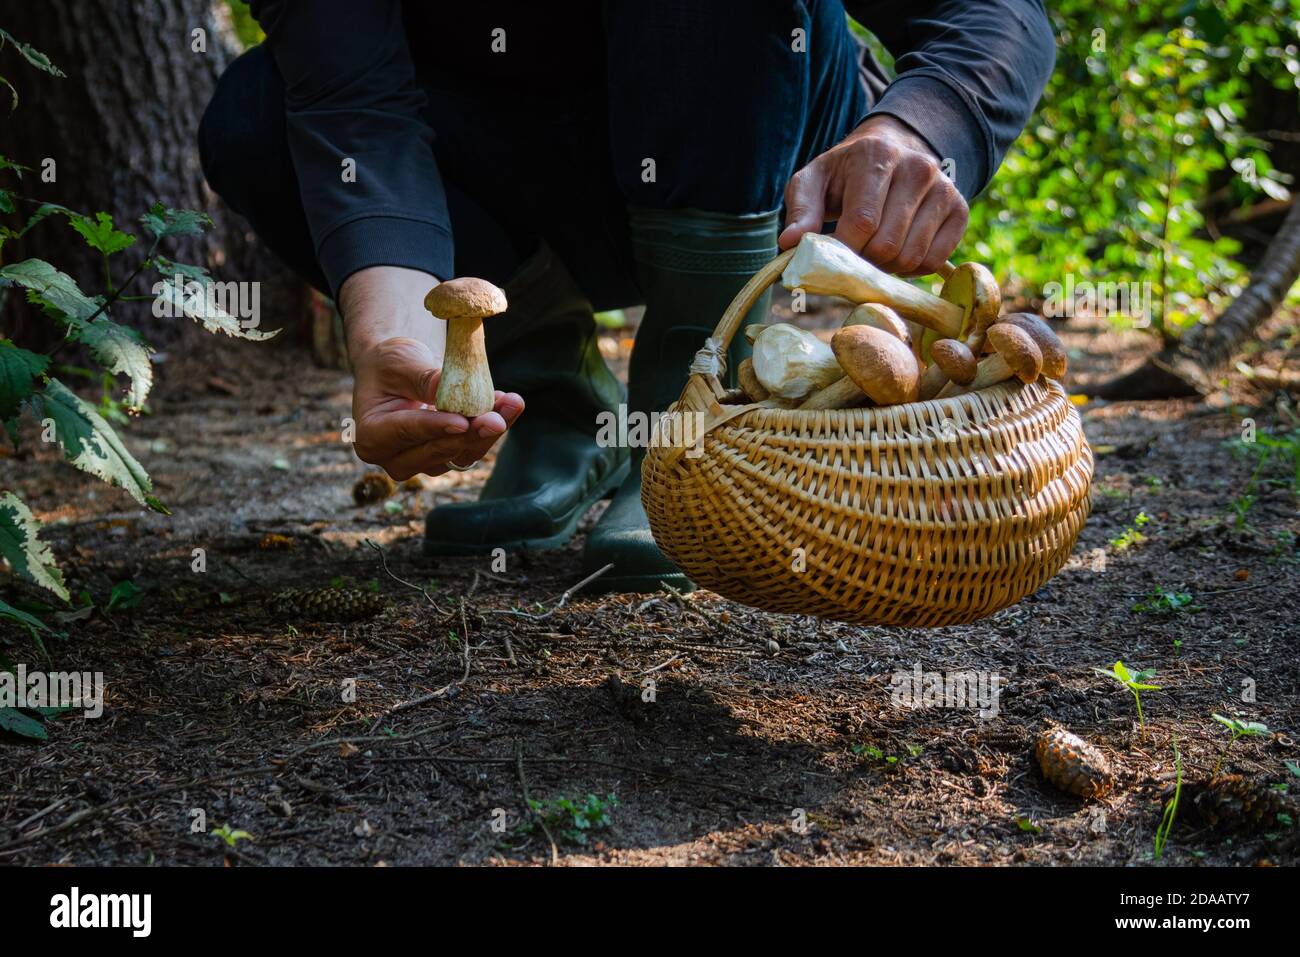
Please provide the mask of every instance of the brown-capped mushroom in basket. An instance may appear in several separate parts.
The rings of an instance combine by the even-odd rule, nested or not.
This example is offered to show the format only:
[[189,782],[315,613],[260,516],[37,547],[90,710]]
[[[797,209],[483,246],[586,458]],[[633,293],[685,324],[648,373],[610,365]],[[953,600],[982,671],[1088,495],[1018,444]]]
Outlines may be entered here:
[[934,398],[950,380],[960,386],[971,384],[977,373],[977,359],[965,343],[952,339],[942,339],[935,342],[930,349],[932,363],[925,370],[922,376],[919,389],[919,399],[924,400]]
[[919,366],[910,349],[894,335],[870,326],[858,325],[840,329],[832,338],[832,348],[843,370],[865,395],[878,405],[890,405],[916,401],[920,375]]
[[963,309],[963,322],[960,337],[967,341],[976,354],[980,351],[987,328],[997,321],[1001,305],[1001,292],[995,277],[988,269],[979,263],[966,262],[957,266],[945,281],[940,294],[942,299]]
[[438,410],[457,413],[472,418],[490,412],[494,406],[494,387],[489,370],[482,324],[483,320],[506,311],[507,303],[504,291],[488,281],[470,277],[463,277],[441,283],[429,291],[424,300],[425,307],[433,316],[445,320],[447,327],[444,359],[435,400]]
[[1026,383],[1034,382],[1042,371],[1042,355],[1032,337],[1014,324],[996,323],[987,329],[987,342],[994,352],[979,362],[976,375],[968,386],[962,387],[951,383],[938,394],[943,397],[979,390],[1014,377]]
[[879,303],[865,303],[856,307],[844,320],[842,327],[858,325],[868,325],[894,335],[910,347],[912,346],[912,335],[907,323],[890,307]]
[[1031,313],[1015,313],[1004,317],[1000,322],[1016,326],[1030,335],[1034,340],[1042,355],[1042,375],[1048,378],[1062,380],[1067,370],[1067,355],[1063,344],[1055,331],[1043,318]]

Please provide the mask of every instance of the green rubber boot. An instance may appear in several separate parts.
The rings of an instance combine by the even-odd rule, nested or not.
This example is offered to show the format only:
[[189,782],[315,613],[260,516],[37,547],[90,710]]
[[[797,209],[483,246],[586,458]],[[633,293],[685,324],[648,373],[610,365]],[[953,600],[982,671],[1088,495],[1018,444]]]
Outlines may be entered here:
[[[735,215],[692,210],[631,209],[630,223],[638,281],[647,308],[637,333],[629,370],[629,412],[659,412],[679,398],[692,360],[741,286],[777,253],[778,213]],[[634,449],[631,473],[587,539],[583,559],[587,574],[611,563],[615,567],[589,586],[589,592],[650,592],[668,585],[686,592],[696,587],[655,545],[640,498],[643,449]],[[728,377],[750,350],[746,338],[736,335],[728,354]],[[765,294],[750,311],[744,322],[764,321],[771,299]]]
[[560,547],[571,538],[585,512],[599,500],[613,493],[629,474],[629,449],[598,447],[596,440],[600,412],[616,414],[625,392],[600,355],[591,305],[558,259],[544,246],[505,287],[509,312],[485,327],[490,367],[496,387],[522,394],[527,408],[505,439],[492,472],[477,501],[449,504],[435,508],[426,519],[425,553],[433,555],[485,554],[495,549],[546,549]]

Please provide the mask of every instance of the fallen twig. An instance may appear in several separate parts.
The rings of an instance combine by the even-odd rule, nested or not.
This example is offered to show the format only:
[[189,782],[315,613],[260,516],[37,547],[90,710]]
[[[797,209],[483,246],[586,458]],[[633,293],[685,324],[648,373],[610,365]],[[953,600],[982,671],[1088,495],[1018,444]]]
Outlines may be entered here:
[[511,609],[488,610],[484,613],[510,615],[536,621],[545,619],[564,607],[572,596],[592,582],[609,571],[614,567],[614,563],[609,563],[572,586],[559,596],[557,603],[547,611],[534,614]]

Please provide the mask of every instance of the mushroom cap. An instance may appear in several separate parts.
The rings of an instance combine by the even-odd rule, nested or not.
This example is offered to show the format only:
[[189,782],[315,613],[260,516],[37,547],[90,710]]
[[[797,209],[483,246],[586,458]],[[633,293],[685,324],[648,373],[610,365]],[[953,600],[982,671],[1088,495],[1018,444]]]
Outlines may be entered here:
[[941,298],[961,307],[965,313],[962,335],[967,337],[971,332],[984,329],[996,322],[1001,306],[1000,288],[993,274],[982,264],[971,262],[964,262],[956,267],[952,273],[945,281],[940,294]]
[[1034,313],[1012,313],[1000,321],[1015,326],[1029,334],[1034,340],[1042,355],[1042,375],[1054,379],[1061,379],[1065,374],[1067,366],[1067,355],[1063,344],[1056,333],[1046,321]]
[[968,385],[975,378],[978,363],[976,357],[965,343],[952,339],[941,339],[932,344],[930,348],[931,358],[948,379],[960,386]]
[[988,343],[993,349],[1010,367],[1014,375],[1027,384],[1037,380],[1042,368],[1042,354],[1031,336],[1018,326],[1005,323],[997,323],[989,327],[987,333]]
[[504,291],[488,281],[472,277],[461,277],[441,283],[430,290],[424,300],[424,306],[432,315],[445,320],[482,319],[506,312],[507,301]]
[[910,347],[912,343],[912,335],[905,321],[892,309],[886,305],[875,303],[865,303],[856,307],[843,322],[842,326],[867,325],[892,334]]
[[908,346],[894,335],[869,325],[855,325],[840,329],[832,338],[832,348],[842,369],[862,391],[878,405],[890,405],[916,401],[918,393],[920,374],[919,364]]

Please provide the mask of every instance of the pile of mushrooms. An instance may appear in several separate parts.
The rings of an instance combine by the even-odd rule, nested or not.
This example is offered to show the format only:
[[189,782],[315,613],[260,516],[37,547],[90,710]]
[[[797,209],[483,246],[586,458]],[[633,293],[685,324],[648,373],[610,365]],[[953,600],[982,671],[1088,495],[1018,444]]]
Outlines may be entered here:
[[785,288],[846,299],[857,305],[828,344],[812,333],[787,323],[751,325],[745,331],[753,345],[753,355],[738,368],[738,380],[746,401],[773,407],[818,410],[891,405],[951,396],[986,388],[1012,378],[1031,384],[1041,376],[1059,380],[1066,374],[1066,356],[1062,343],[1046,321],[1028,312],[999,317],[1001,298],[998,284],[986,266],[967,262],[953,268],[938,297],[877,268],[832,237],[811,233],[804,235],[781,277]]

